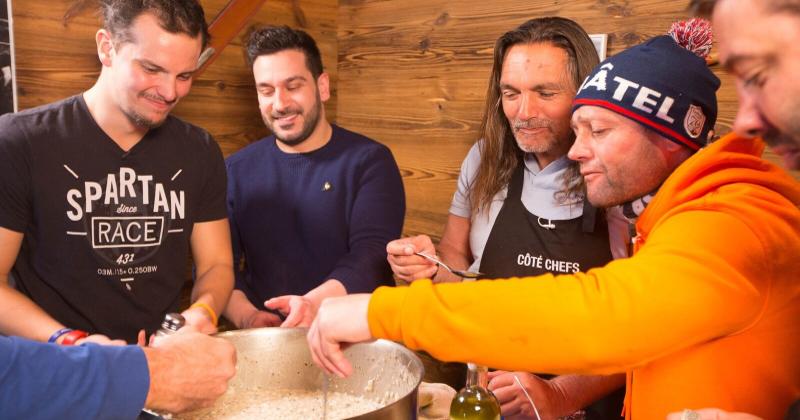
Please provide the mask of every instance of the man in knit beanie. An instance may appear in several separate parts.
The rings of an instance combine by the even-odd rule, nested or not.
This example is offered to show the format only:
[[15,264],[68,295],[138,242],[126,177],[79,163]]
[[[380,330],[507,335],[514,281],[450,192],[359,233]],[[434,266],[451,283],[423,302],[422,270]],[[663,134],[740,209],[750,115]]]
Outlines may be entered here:
[[[588,196],[593,205],[607,207],[622,204],[625,216],[633,220],[642,212],[662,182],[685,160],[705,145],[712,135],[717,113],[716,91],[721,82],[708,68],[702,56],[708,55],[711,39],[707,21],[695,20],[688,23],[674,25],[670,35],[660,36],[613,56],[601,63],[582,85],[573,103],[573,127],[578,135],[589,133],[581,144],[574,145],[568,156],[582,163],[581,171],[587,183]],[[628,157],[639,154],[643,159],[629,159],[619,162],[609,170],[605,164],[588,162],[586,144],[607,134],[627,128],[624,139],[631,142]],[[682,39],[692,51],[678,44],[675,39]],[[644,136],[648,141],[638,142],[637,136]],[[603,121],[595,121],[600,116]]]
[[[716,116],[715,92],[719,83],[694,53],[707,49],[711,42],[707,22],[694,22],[678,26],[674,38],[659,37],[605,60],[587,78],[575,98],[572,125],[577,137],[568,157],[578,161],[586,181],[588,200],[598,206],[624,205],[634,231],[634,255],[582,273],[435,285],[423,280],[403,288],[380,288],[372,294],[325,300],[307,336],[316,361],[329,371],[346,377],[353,369],[341,352],[341,344],[380,338],[398,340],[415,349],[424,349],[439,359],[469,361],[498,368],[559,373],[627,373],[626,417],[638,420],[663,419],[670,413],[693,407],[714,407],[733,412],[746,412],[768,419],[780,419],[800,392],[800,293],[796,276],[800,269],[800,186],[782,170],[760,158],[764,144],[734,135],[708,142]],[[484,302],[505,302],[488,309]]]

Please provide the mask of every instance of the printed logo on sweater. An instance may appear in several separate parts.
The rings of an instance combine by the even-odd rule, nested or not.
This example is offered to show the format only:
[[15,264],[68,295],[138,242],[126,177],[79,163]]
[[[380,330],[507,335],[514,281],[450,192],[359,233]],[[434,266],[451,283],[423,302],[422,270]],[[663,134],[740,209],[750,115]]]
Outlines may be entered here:
[[94,252],[112,266],[98,269],[98,276],[126,276],[120,280],[131,290],[132,275],[157,272],[158,266],[140,265],[156,252],[167,234],[184,232],[175,222],[185,218],[186,197],[184,191],[170,188],[169,184],[181,175],[181,170],[177,171],[167,183],[156,181],[153,175],[138,174],[134,169],[122,167],[115,173],[110,173],[101,181],[82,181],[80,176],[67,165],[63,167],[78,181],[78,185],[66,193],[67,208],[66,215],[71,222],[80,222],[81,229],[68,230],[66,234],[72,236],[85,236],[90,243]]

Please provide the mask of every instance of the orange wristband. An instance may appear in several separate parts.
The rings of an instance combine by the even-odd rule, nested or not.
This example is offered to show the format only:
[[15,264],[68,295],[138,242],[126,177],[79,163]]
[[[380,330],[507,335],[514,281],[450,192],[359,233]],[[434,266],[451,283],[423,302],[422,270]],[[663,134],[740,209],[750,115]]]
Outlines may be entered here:
[[218,322],[218,318],[215,312],[211,306],[203,302],[194,302],[190,307],[190,309],[196,307],[204,309],[208,314],[211,320],[213,325],[216,327]]

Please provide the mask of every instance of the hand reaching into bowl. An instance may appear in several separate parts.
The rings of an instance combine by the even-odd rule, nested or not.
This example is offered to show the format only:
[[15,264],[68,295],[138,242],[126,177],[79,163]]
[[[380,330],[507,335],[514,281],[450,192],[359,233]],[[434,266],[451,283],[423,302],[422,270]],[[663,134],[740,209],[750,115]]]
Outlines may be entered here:
[[369,327],[367,317],[370,294],[353,294],[347,296],[325,299],[320,306],[317,315],[308,332],[307,338],[314,362],[328,373],[344,378],[352,374],[353,368],[350,362],[345,358],[343,351],[348,345],[373,340]]

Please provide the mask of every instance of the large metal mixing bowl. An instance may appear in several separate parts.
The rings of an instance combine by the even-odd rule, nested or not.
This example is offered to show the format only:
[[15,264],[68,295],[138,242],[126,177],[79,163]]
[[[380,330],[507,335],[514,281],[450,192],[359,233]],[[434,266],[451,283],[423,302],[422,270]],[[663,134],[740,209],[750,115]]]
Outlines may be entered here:
[[[306,329],[292,328],[263,328],[225,332],[216,335],[232,342],[237,350],[237,375],[230,381],[228,391],[215,405],[222,408],[227,398],[234,398],[238,392],[256,389],[282,389],[321,390],[324,376],[321,370],[313,364],[306,339]],[[386,340],[378,340],[374,342],[355,345],[346,350],[345,354],[354,367],[354,374],[345,380],[330,376],[329,390],[360,396],[382,403],[383,408],[351,418],[361,420],[383,419],[395,420],[417,419],[417,390],[423,375],[423,365],[414,353],[402,346]]]

